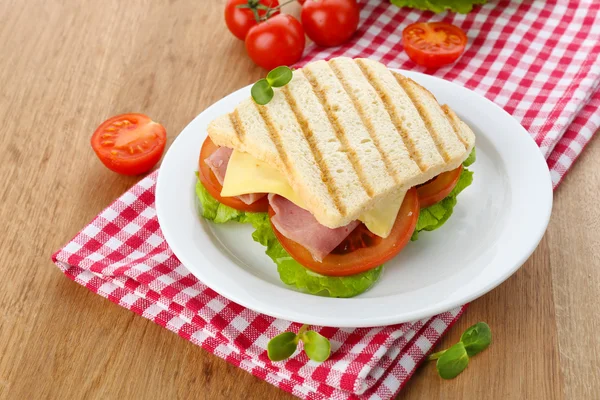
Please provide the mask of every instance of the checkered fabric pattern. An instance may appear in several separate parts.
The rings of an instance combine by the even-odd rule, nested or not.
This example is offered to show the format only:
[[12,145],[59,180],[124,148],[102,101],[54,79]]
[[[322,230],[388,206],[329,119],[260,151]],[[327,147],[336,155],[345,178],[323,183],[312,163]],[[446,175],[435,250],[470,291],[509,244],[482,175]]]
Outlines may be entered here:
[[[303,352],[284,362],[271,363],[266,356],[266,344],[270,338],[284,331],[300,329],[298,324],[253,312],[222,297],[196,279],[176,258],[164,240],[157,221],[154,205],[154,194],[157,172],[153,172],[123,195],[99,215],[63,248],[53,255],[53,260],[68,277],[102,296],[163,326],[233,364],[278,387],[304,399],[390,399],[402,388],[426,354],[464,310],[465,306],[441,314],[432,318],[393,326],[353,329],[313,327],[332,342],[332,357],[322,364],[311,362]],[[482,94],[503,107],[525,126],[539,145],[548,162],[555,187],[600,126],[600,1],[548,1],[542,2],[494,1],[467,15],[443,14],[439,16],[428,13],[398,9],[384,1],[361,2],[361,25],[353,41],[337,49],[310,48],[303,62],[343,55],[378,59],[392,67],[415,69],[402,50],[400,42],[401,30],[410,22],[429,19],[448,21],[460,26],[468,33],[470,44],[457,64],[435,71],[424,71],[459,83]]]
[[297,331],[301,325],[254,312],[224,298],[200,282],[178,261],[161,234],[154,206],[154,194],[157,172],[154,172],[123,195],[100,214],[70,242],[53,256],[53,260],[67,276],[98,294],[159,324],[241,368],[300,397],[313,399],[390,398],[411,375],[417,364],[462,312],[462,308],[449,311],[432,318],[394,326],[356,329],[346,329],[330,327],[312,327],[331,340],[333,356],[322,364],[310,361],[303,352],[284,362],[273,363],[268,360],[266,349],[268,340],[279,333],[290,330]]

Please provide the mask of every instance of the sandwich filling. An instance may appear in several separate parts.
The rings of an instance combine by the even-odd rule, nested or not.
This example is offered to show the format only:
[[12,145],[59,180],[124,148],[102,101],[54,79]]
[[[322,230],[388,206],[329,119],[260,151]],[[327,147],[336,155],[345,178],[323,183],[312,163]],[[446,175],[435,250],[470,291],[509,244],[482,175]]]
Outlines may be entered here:
[[275,214],[271,219],[271,222],[278,231],[287,238],[305,247],[311,254],[315,261],[322,261],[324,257],[331,253],[360,223],[359,221],[354,221],[345,226],[333,229],[327,227],[319,223],[310,212],[296,205],[282,196],[273,194],[269,194],[269,203]]
[[[232,149],[225,147],[219,147],[211,156],[204,160],[205,162],[210,168],[221,185],[223,185],[225,180],[227,168],[233,151]],[[236,196],[236,197],[246,204],[253,204],[268,194],[265,193],[249,193]]]
[[[293,190],[285,176],[275,168],[259,160],[247,153],[236,150],[233,151],[228,159],[221,158],[227,165],[221,165],[219,174],[226,172],[222,185],[221,196],[231,197],[243,195],[250,193],[272,193],[277,194],[287,199],[299,207],[307,209],[301,196]],[[358,220],[364,223],[369,230],[376,235],[385,238],[389,236],[404,196],[404,191],[391,198],[381,202],[378,206],[362,214]],[[216,168],[210,167],[215,172]],[[255,201],[261,198],[257,197]]]
[[271,222],[276,230],[287,239],[297,243],[309,251],[315,261],[320,262],[346,239],[353,230],[362,223],[372,233],[382,238],[388,237],[397,218],[405,193],[404,192],[363,214],[360,219],[337,228],[330,228],[318,222],[314,215],[303,207],[302,199],[297,196],[282,174],[276,169],[256,159],[249,154],[225,147],[219,147],[204,161],[222,186],[221,197],[237,197],[246,204],[252,204],[268,195],[268,201],[273,213]]
[[[215,223],[225,223],[229,221],[251,224],[255,230],[251,237],[266,247],[266,254],[272,259],[283,282],[305,292],[334,297],[352,297],[365,291],[376,282],[382,271],[381,265],[385,262],[384,254],[394,250],[407,230],[405,223],[400,223],[400,215],[418,217],[415,225],[411,223],[408,234],[411,240],[417,240],[419,232],[435,230],[444,224],[452,213],[458,194],[472,183],[472,172],[466,168],[460,168],[460,178],[452,185],[451,190],[425,207],[418,194],[422,210],[407,205],[416,200],[415,192],[431,186],[429,182],[409,191],[396,219],[396,223],[389,237],[385,240],[373,234],[357,220],[341,228],[331,229],[319,223],[311,213],[284,196],[273,192],[286,193],[287,188],[277,179],[263,179],[275,191],[266,190],[270,195],[255,195],[247,199],[253,204],[242,207],[233,203],[246,204],[236,198],[218,196],[226,191],[220,183],[227,185],[227,177],[235,170],[236,162],[230,162],[237,152],[211,145],[201,158],[196,193],[201,205],[201,216]],[[277,178],[266,165],[261,178]],[[462,163],[466,167],[474,162],[476,156],[474,152]],[[294,192],[286,194],[294,199]],[[206,178],[213,174],[213,181]]]
[[[233,193],[243,192],[249,190],[236,183],[241,180],[256,187],[262,185],[263,189],[271,190],[268,199],[274,215],[271,221],[277,230],[287,238],[305,247],[311,254],[315,261],[320,261],[332,251],[359,225],[361,221],[353,221],[344,226],[332,229],[320,224],[311,213],[293,202],[288,197],[300,203],[299,198],[293,194],[292,190],[282,183],[283,179],[276,170],[270,172],[269,167],[255,159],[251,160],[254,166],[261,171],[257,176],[248,170],[246,160],[253,157],[241,154],[237,157],[240,161],[236,162],[232,173],[227,174],[233,150],[226,147],[219,147],[214,153],[204,160],[222,186],[221,196],[229,196]],[[266,193],[244,193],[235,196],[246,204],[252,204],[267,195]],[[237,172],[242,169],[243,174]],[[234,179],[227,179],[233,175]],[[394,214],[392,221],[396,218]]]

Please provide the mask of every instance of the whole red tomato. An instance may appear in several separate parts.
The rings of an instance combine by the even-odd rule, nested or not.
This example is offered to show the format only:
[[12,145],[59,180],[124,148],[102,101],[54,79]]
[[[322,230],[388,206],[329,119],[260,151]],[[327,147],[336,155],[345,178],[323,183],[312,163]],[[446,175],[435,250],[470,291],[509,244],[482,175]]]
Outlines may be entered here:
[[[250,28],[258,24],[251,8],[237,8],[238,5],[247,5],[251,7],[255,7],[260,4],[273,8],[278,6],[279,4],[278,0],[227,0],[225,11],[225,20],[228,28],[235,36],[241,40],[244,40]],[[256,8],[260,17],[265,15],[266,11]],[[277,10],[273,15],[279,13]]]
[[327,47],[337,46],[347,41],[353,35],[357,28],[359,21],[359,8],[355,0],[307,0],[302,8],[301,15],[302,24],[306,33],[317,45]]
[[247,53],[256,64],[268,70],[270,70],[278,66],[285,65],[289,66],[294,64],[301,58],[305,45],[305,40],[304,31],[299,21],[290,15],[284,14],[279,14],[251,28],[248,33],[245,40]]

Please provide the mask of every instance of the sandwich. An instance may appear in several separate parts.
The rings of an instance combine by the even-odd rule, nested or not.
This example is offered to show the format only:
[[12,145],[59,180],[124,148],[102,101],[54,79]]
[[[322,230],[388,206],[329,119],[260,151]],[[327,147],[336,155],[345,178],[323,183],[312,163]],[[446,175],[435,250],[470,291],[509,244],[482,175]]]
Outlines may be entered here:
[[474,161],[475,134],[447,105],[440,105],[430,92],[412,80],[375,61],[367,59],[336,58],[331,60],[314,62],[294,71],[290,82],[275,91],[271,101],[261,106],[251,98],[244,100],[230,113],[217,118],[208,125],[208,136],[201,149],[196,192],[200,200],[202,216],[216,223],[234,221],[253,224],[253,239],[267,247],[266,252],[276,264],[283,282],[307,293],[337,297],[350,297],[362,293],[374,284],[380,276],[383,264],[397,255],[410,241],[418,238],[419,232],[437,229],[450,217],[458,194],[472,182],[472,172],[465,168]]

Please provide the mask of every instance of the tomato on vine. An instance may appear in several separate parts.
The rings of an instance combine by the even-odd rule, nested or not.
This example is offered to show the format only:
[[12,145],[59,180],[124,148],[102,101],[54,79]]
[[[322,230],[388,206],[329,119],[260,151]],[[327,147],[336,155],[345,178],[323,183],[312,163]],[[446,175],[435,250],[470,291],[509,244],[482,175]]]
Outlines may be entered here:
[[[244,40],[248,32],[253,26],[257,25],[261,18],[265,17],[269,9],[276,9],[279,5],[278,0],[228,0],[226,4],[224,13],[226,24],[231,33],[239,39]],[[280,12],[278,8],[270,14],[275,15]]]
[[246,50],[251,59],[258,65],[269,70],[279,66],[290,66],[299,61],[302,56],[305,46],[305,35],[303,27],[298,20],[290,15],[280,13],[281,7],[297,0],[289,0],[280,4],[279,0],[228,0],[225,9],[225,20],[230,31],[237,37],[245,41]]
[[284,14],[279,14],[266,20],[251,28],[246,37],[245,43],[247,52],[251,59],[258,65],[268,70],[273,69],[278,66],[290,66],[299,61],[302,56],[305,46],[305,40],[304,29],[298,20],[290,15]]

